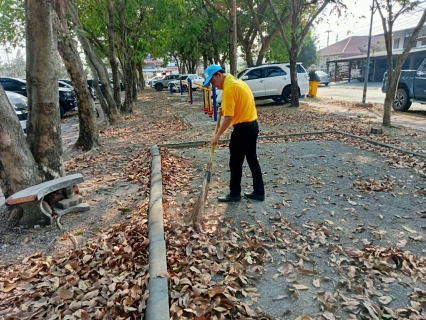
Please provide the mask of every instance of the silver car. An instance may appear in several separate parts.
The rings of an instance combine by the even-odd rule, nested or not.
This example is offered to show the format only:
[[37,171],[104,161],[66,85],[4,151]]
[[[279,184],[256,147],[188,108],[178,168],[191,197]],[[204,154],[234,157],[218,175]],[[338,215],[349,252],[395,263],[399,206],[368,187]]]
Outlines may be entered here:
[[20,94],[8,91],[5,91],[6,95],[7,96],[9,101],[14,109],[20,122],[20,123],[25,135],[26,135],[27,120],[28,116],[28,98]]
[[319,77],[320,81],[320,82],[318,83],[323,84],[327,87],[330,82],[330,78],[328,74],[323,71],[321,71],[317,70],[316,72],[315,70],[315,74]]

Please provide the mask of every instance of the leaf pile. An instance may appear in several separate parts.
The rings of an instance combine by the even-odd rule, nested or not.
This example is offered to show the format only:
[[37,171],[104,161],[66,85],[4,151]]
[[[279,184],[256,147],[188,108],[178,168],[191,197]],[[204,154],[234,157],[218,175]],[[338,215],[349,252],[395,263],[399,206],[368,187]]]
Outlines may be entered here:
[[152,165],[151,167],[152,157],[150,152],[148,149],[144,149],[133,155],[132,159],[124,166],[123,166],[122,170],[124,174],[127,181],[131,181],[135,183],[139,183],[140,185],[144,186],[146,191],[149,193]]
[[[28,318],[59,319],[140,319],[146,307],[145,302],[148,296],[147,285],[148,268],[147,261],[149,241],[146,237],[147,233],[147,220],[140,217],[133,219],[129,225],[117,225],[100,235],[97,239],[83,247],[73,251],[60,251],[49,257],[44,257],[40,254],[36,254],[24,260],[22,265],[12,266],[8,269],[4,266],[0,271],[0,318],[5,319]],[[146,215],[146,205],[139,207],[140,215]]]
[[355,180],[353,184],[357,188],[365,192],[369,192],[388,191],[392,191],[394,188],[394,181],[389,177],[385,177],[381,180],[372,179],[360,180]]
[[171,319],[211,319],[242,318],[251,319],[257,317],[262,313],[260,309],[254,310],[250,307],[259,296],[251,278],[261,278],[264,270],[262,266],[266,260],[271,258],[268,250],[262,245],[262,241],[257,237],[242,237],[239,230],[232,229],[228,227],[223,228],[216,234],[197,234],[190,228],[182,227],[177,230],[169,230],[167,255],[170,278]]
[[190,129],[193,127],[189,124],[184,122],[181,118],[175,117],[174,117],[170,119],[165,119],[159,120],[153,123],[159,128],[163,130],[166,128],[168,129],[166,131],[172,132],[185,131]]
[[[332,302],[338,302],[342,309],[354,314],[360,314],[363,318],[374,319],[426,319],[426,291],[414,287],[409,297],[410,305],[404,308],[394,309],[386,306],[394,299],[390,294],[386,295],[375,288],[381,287],[382,291],[390,293],[389,286],[396,283],[408,284],[406,277],[411,277],[414,283],[419,279],[426,284],[426,260],[417,258],[410,253],[395,247],[389,247],[385,248],[371,245],[366,245],[363,250],[338,246],[329,247],[334,252],[338,251],[346,257],[334,261],[342,277],[338,286],[339,290],[338,294],[340,299],[336,299],[336,294],[329,294]],[[355,290],[358,294],[345,295],[341,292],[345,290]],[[331,306],[320,300],[325,308]]]

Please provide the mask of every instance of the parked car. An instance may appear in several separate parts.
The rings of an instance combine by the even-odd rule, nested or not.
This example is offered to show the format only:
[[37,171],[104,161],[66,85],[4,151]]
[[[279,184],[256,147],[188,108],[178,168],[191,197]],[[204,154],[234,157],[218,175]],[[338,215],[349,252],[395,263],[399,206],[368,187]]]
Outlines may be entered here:
[[74,89],[73,85],[68,83],[61,80],[58,81],[58,86],[61,88],[66,88],[74,90]]
[[179,78],[179,74],[170,74],[172,75],[167,75],[162,78],[158,80],[154,81],[151,82],[151,87],[156,89],[158,91],[162,91],[163,89],[167,89],[169,86],[169,82],[175,80]]
[[148,80],[147,81],[147,86],[151,86],[152,82],[155,81],[159,80],[163,77],[161,76],[155,76],[153,77]]
[[[245,81],[250,88],[256,100],[271,99],[277,102],[282,101],[289,103],[291,102],[291,90],[290,67],[290,63],[275,63],[271,64],[262,65],[244,69],[236,77],[244,81]],[[302,96],[307,94],[309,90],[309,79],[308,74],[301,63],[297,63],[297,71],[299,91],[299,95]]]
[[[63,88],[59,87],[59,98],[60,114],[62,118],[65,113],[71,110],[74,110],[77,106],[77,102],[74,90],[67,88]],[[18,93],[27,97],[26,81],[22,79],[17,78],[1,77],[0,79],[0,83],[3,87],[5,91],[9,91],[13,92]]]
[[196,83],[202,85],[204,81],[204,79],[196,74],[182,74],[180,77],[173,81],[169,81],[169,88],[171,88],[173,92],[180,92],[180,84],[182,81],[182,92],[186,92],[188,88],[188,80],[191,80],[192,84],[192,90],[194,91],[198,89],[198,85],[197,87]]
[[[98,117],[100,116],[99,111],[96,106],[94,101],[97,97],[96,96],[93,88],[88,85],[89,92],[91,96],[92,103],[94,112],[96,117]],[[74,88],[71,81],[69,80],[63,80],[63,79],[58,81],[59,87],[68,88],[74,90]]]
[[7,97],[10,103],[14,109],[17,116],[20,122],[21,127],[25,135],[26,135],[27,131],[26,126],[27,128],[28,108],[28,101],[27,97],[17,93],[8,91],[5,91]]
[[[93,83],[93,79],[87,79],[87,83],[90,89],[92,96],[96,100],[95,92],[94,90]],[[103,86],[99,79],[98,81],[98,85],[102,92],[104,92]],[[125,90],[124,85],[120,80],[120,91],[124,91]],[[114,86],[113,81],[114,80],[110,79],[110,85],[113,89]]]
[[[418,102],[422,104],[426,104],[426,57],[417,69],[418,70],[401,70],[398,80],[397,88],[394,100],[393,107],[394,111],[407,111],[410,107],[413,102]],[[389,86],[389,81],[387,71],[384,74],[383,78],[381,91],[385,94],[388,90]]]
[[65,79],[59,79],[60,82],[65,83],[71,86],[73,86],[73,84],[71,80]]
[[327,87],[330,82],[330,78],[328,74],[323,71],[317,70],[316,69],[315,74],[319,80],[319,84],[323,84]]

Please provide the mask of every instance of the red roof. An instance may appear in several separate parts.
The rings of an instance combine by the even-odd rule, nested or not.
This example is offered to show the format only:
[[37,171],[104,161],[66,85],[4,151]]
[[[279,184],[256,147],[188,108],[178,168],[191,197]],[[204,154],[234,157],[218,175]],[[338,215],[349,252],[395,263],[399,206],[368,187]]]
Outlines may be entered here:
[[[318,53],[321,56],[326,57],[330,56],[337,57],[346,57],[358,55],[365,53],[367,50],[368,40],[369,36],[352,36],[329,46],[319,50]],[[372,36],[371,41],[371,47],[372,49],[380,47],[384,47],[384,35],[378,35],[376,36]],[[384,48],[380,49],[384,51]]]

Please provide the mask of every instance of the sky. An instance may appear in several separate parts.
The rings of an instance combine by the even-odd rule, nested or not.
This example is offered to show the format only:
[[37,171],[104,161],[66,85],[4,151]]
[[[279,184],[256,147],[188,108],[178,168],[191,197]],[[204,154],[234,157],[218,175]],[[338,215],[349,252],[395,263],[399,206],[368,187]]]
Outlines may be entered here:
[[[336,13],[330,13],[330,9],[326,8],[323,15],[314,24],[312,29],[313,33],[317,40],[317,50],[327,46],[335,43],[351,36],[368,36],[370,25],[372,0],[346,0],[347,11],[339,18]],[[401,16],[396,20],[393,31],[413,27],[417,24],[425,5],[419,7],[414,11]],[[377,10],[373,16],[373,22],[372,35],[383,34],[383,29],[379,14]]]

